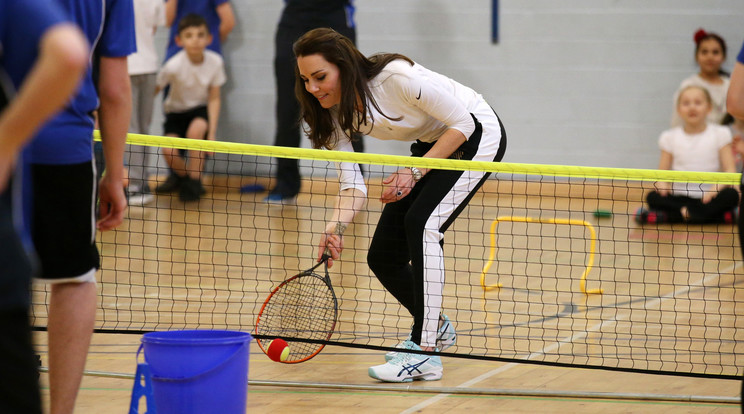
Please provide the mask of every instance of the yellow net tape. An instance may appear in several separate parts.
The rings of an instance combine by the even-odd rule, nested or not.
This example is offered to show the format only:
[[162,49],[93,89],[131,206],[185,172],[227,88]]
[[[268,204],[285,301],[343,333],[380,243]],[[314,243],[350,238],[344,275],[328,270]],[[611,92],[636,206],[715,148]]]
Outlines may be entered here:
[[[421,168],[430,168],[454,170],[473,170],[504,174],[533,175],[589,179],[607,179],[639,181],[689,182],[711,184],[738,185],[741,181],[741,173],[731,173],[687,172],[679,171],[573,166],[495,162],[423,158],[382,154],[358,153],[261,145],[219,141],[199,140],[138,134],[128,134],[127,139],[129,144],[216,152],[221,153],[340,162],[350,162],[394,166],[413,166]],[[100,140],[99,131],[95,131],[95,139]]]

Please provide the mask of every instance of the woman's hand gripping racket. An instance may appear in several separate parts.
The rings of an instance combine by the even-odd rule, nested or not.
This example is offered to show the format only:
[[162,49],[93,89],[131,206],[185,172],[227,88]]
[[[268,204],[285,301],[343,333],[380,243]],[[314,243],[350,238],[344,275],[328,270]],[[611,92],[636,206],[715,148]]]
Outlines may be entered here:
[[[284,339],[288,343],[290,351],[285,363],[299,363],[311,359],[325,347],[324,343],[305,342],[294,339],[302,339],[321,341],[328,341],[332,335],[336,325],[338,309],[337,299],[328,272],[328,261],[330,256],[327,251],[322,256],[321,261],[311,268],[287,279],[273,289],[264,303],[257,318],[255,334]],[[263,352],[268,354],[270,339],[257,339],[257,343]],[[321,276],[314,272],[320,265],[324,265],[325,275]]]

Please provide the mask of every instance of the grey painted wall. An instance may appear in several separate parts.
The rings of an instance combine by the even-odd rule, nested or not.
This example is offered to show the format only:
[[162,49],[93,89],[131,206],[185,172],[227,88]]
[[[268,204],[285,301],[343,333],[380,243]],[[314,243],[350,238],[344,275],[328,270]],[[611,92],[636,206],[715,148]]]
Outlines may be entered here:
[[[730,70],[744,38],[744,3],[740,0],[500,0],[500,44],[491,44],[491,0],[357,0],[358,46],[366,54],[382,51],[400,52],[481,92],[498,112],[506,126],[509,143],[505,162],[641,168],[656,168],[658,161],[657,137],[668,126],[672,111],[672,95],[681,80],[698,70],[693,59],[693,32],[700,27],[719,33],[728,41],[729,55],[724,67]],[[269,145],[273,143],[274,121],[273,36],[283,2],[279,0],[233,0],[238,23],[225,48],[229,81],[223,89],[223,110],[218,136],[221,140]],[[379,142],[367,137],[368,153],[407,154],[408,144]],[[157,108],[151,133],[161,134],[162,116]],[[159,29],[158,41],[164,50],[167,29]]]

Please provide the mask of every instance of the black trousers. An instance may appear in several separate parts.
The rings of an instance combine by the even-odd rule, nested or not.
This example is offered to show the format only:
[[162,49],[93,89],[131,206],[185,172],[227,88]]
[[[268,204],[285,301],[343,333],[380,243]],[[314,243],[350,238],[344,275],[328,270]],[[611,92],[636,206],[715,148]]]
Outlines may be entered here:
[[[346,10],[341,8],[336,11],[330,12],[306,12],[288,13],[286,9],[283,13],[275,37],[275,56],[274,65],[276,85],[276,120],[277,126],[274,145],[286,147],[299,147],[301,138],[300,123],[300,108],[294,92],[295,84],[295,70],[296,62],[292,48],[294,42],[306,32],[315,28],[330,27],[355,42],[356,38],[356,29],[348,26]],[[277,163],[276,185],[272,191],[288,198],[300,192],[301,178],[297,159],[290,159],[278,158]],[[352,142],[356,152],[362,152],[364,148],[361,135],[355,136]]]
[[687,207],[689,213],[689,217],[686,221],[690,223],[708,223],[719,222],[725,212],[730,211],[738,206],[739,202],[739,194],[733,187],[728,187],[721,190],[709,203],[704,203],[699,199],[684,196],[674,195],[662,195],[654,190],[647,195],[647,201],[650,209],[668,212],[669,222],[680,222],[685,221],[680,211],[682,207]]
[[[431,169],[413,188],[410,194],[399,201],[385,204],[368,251],[368,265],[383,286],[406,308],[413,318],[411,340],[420,346],[426,309],[442,309],[435,304],[441,300],[432,296],[440,295],[444,283],[443,260],[443,234],[463,210],[478,190],[488,178],[491,173],[483,173],[477,182],[465,181],[461,179],[466,172],[460,171]],[[476,119],[476,131],[450,158],[469,160],[473,158],[478,150],[482,129]],[[421,156],[433,145],[419,142],[411,146],[412,156]],[[502,123],[500,147],[493,161],[499,161],[503,158],[506,147],[506,134]],[[439,223],[439,228],[431,228],[432,223]]]
[[0,413],[19,414],[42,414],[38,377],[38,369],[35,355],[32,345],[32,339],[29,319],[30,283],[33,266],[19,238],[15,232],[11,210],[10,191],[0,194],[0,403]]
[[38,378],[38,364],[32,345],[31,332],[29,324],[29,315],[27,310],[9,311],[0,311],[0,327],[3,333],[0,339],[0,362],[3,366],[3,372],[0,376],[0,412],[11,414],[30,414],[42,412]]

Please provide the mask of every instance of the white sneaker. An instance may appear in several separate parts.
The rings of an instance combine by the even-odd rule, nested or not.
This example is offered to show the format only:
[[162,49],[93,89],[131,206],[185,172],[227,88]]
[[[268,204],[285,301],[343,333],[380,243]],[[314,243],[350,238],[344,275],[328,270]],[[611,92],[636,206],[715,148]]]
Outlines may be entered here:
[[[457,336],[454,327],[447,316],[445,314],[441,314],[442,324],[439,329],[436,341],[436,346],[440,352],[447,349],[455,344]],[[385,360],[389,361],[395,357],[399,353],[395,351],[391,351],[385,354]],[[406,340],[396,345],[396,348],[404,348],[405,343],[411,339],[410,333]]]
[[[438,380],[442,378],[443,368],[441,360],[439,356],[431,355],[425,355],[401,351],[392,359],[384,364],[370,367],[368,371],[370,377],[383,381],[390,382],[410,382],[414,380]],[[413,351],[423,351],[418,345],[411,341],[404,341],[402,349]]]
[[441,314],[442,324],[438,331],[436,346],[440,351],[444,351],[454,345],[456,341],[457,335],[453,325],[450,321],[446,314]]
[[142,206],[148,204],[154,200],[154,195],[150,191],[149,187],[146,185],[142,187],[135,185],[130,185],[128,188],[128,205],[133,206]]

